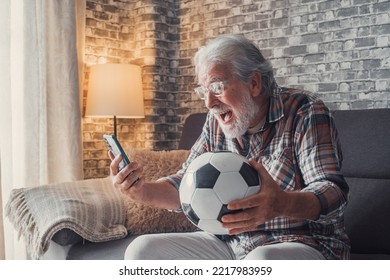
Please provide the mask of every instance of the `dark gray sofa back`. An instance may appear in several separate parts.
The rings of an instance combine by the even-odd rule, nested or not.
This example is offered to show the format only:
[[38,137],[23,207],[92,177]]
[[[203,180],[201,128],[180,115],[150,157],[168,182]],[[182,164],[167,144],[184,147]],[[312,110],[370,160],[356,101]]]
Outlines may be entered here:
[[182,149],[187,150],[191,149],[192,146],[200,135],[204,124],[206,119],[207,113],[195,113],[193,114],[192,114],[187,117],[183,126],[182,135],[179,144],[178,149]]
[[[350,187],[350,201],[345,214],[345,226],[351,241],[352,258],[357,259],[365,259],[372,258],[377,259],[390,258],[390,132],[390,109],[373,109],[369,110],[337,111],[333,113],[339,135],[344,159],[342,169],[344,175]],[[366,254],[374,254],[369,256]]]
[[[370,110],[335,111],[333,113],[340,139],[344,158],[342,168],[343,173],[350,187],[350,201],[345,214],[345,222],[346,230],[351,240],[352,259],[390,259],[390,139],[390,109],[372,109]],[[184,123],[182,138],[179,145],[179,149],[189,149],[199,136],[206,117],[206,113],[191,114]]]
[[339,134],[344,158],[342,170],[345,177],[384,179],[390,179],[390,109],[373,109],[369,110],[335,111],[333,114]]

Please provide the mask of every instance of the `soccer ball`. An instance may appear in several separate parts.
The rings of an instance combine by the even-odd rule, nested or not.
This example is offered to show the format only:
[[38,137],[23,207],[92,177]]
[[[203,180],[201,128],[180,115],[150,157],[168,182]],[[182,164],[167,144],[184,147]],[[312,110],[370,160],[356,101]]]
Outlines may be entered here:
[[221,219],[223,215],[234,212],[227,209],[227,204],[234,200],[244,198],[260,191],[260,181],[258,173],[249,164],[246,158],[238,154],[227,151],[213,153],[210,152],[202,154],[191,162],[184,175],[180,185],[179,193],[181,204],[183,211],[189,220],[200,229],[218,235],[228,234],[228,229],[222,227],[221,223]]

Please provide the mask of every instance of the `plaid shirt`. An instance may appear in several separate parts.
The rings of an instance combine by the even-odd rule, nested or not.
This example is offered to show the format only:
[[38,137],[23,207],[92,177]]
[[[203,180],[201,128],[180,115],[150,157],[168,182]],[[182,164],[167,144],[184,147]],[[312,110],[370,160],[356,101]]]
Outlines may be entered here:
[[176,174],[165,177],[178,189],[186,169],[193,159],[206,152],[228,150],[256,160],[260,159],[267,170],[284,191],[302,191],[315,193],[321,204],[320,218],[314,221],[287,217],[276,217],[259,226],[259,231],[240,234],[236,236],[225,236],[221,237],[231,246],[238,259],[244,258],[250,251],[259,246],[282,242],[300,242],[313,247],[318,250],[328,259],[349,259],[350,255],[349,240],[344,230],[343,214],[348,198],[348,186],[340,172],[342,157],[337,134],[333,118],[323,102],[308,92],[276,86],[271,98],[269,110],[266,122],[256,133],[243,135],[242,139],[244,144],[242,149],[236,139],[226,138],[214,116],[209,113],[200,136],[192,148],[189,157],[181,169]]

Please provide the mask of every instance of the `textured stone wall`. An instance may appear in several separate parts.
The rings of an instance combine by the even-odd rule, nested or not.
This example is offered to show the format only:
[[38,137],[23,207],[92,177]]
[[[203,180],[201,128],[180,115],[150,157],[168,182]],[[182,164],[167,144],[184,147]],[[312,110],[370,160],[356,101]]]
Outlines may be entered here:
[[[330,108],[346,110],[357,109],[390,108],[390,1],[376,0],[230,0],[145,1],[124,0],[87,0],[87,8],[85,61],[87,65],[109,62],[135,63],[142,66],[146,118],[141,120],[119,119],[119,139],[125,146],[140,147],[157,150],[176,148],[183,121],[188,114],[205,110],[203,103],[193,94],[194,80],[192,58],[198,47],[217,35],[231,33],[244,35],[256,42],[265,56],[270,59],[275,69],[275,75],[279,84],[293,86],[312,91],[320,95]],[[84,157],[86,178],[107,176],[108,157],[101,137],[104,132],[112,132],[112,119],[84,118]],[[88,82],[88,67],[85,75]]]

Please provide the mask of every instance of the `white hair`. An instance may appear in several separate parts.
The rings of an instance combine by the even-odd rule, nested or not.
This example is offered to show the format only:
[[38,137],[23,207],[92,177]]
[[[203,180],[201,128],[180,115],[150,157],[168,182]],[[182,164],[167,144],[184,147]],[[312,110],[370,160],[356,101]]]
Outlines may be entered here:
[[247,83],[254,72],[259,72],[262,78],[263,90],[266,94],[271,94],[275,82],[271,63],[265,59],[256,45],[242,35],[221,35],[211,40],[197,51],[194,57],[195,67],[195,72],[198,77],[207,73],[207,71],[212,64],[224,64],[232,66],[232,73],[245,83]]

